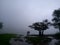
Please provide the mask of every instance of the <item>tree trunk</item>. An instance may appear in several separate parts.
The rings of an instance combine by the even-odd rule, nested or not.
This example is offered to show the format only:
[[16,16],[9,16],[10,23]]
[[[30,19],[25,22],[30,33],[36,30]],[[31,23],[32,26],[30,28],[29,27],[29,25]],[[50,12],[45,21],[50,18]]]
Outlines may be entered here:
[[60,26],[59,28],[59,33],[60,31]]
[[39,36],[41,36],[41,29],[39,32]]
[[41,34],[42,32],[42,36],[43,34],[44,30],[42,30]]

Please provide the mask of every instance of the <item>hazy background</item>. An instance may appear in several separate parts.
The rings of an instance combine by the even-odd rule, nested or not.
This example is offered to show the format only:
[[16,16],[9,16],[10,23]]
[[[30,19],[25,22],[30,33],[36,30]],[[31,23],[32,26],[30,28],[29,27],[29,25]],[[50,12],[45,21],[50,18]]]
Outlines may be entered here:
[[[60,0],[0,0],[0,22],[3,22],[3,29],[0,30],[0,33],[15,33],[22,34],[26,34],[27,31],[29,31],[34,34],[38,34],[38,31],[33,30],[28,27],[30,25],[35,22],[39,22],[45,19],[49,19],[50,22],[52,18],[52,14],[54,10],[59,8],[60,6]],[[51,33],[52,34],[58,32],[58,31],[56,28],[55,31],[53,27],[50,27],[50,29],[45,31],[44,33],[46,34],[50,34]]]

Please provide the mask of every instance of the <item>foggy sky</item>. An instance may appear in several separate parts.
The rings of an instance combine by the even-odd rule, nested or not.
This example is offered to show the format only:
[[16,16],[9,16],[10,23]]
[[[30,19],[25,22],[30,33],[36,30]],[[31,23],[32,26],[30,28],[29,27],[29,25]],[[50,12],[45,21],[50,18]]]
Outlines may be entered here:
[[[2,31],[1,29],[0,33],[13,33],[26,34],[26,33],[28,30],[32,32],[31,33],[39,34],[38,33],[38,31],[33,30],[28,27],[30,25],[35,22],[39,22],[45,19],[49,19],[50,22],[52,18],[52,14],[54,10],[60,8],[60,0],[0,0],[0,22],[3,22],[3,26],[4,24]],[[51,34],[59,31],[56,29],[57,30],[53,30],[53,28],[49,28],[51,29],[45,31],[44,33],[47,34],[47,33],[50,34],[51,32]]]

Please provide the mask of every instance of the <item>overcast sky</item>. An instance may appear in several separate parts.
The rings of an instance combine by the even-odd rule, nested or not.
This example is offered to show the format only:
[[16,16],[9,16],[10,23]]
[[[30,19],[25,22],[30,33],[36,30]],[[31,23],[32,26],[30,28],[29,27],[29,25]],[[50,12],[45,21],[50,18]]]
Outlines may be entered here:
[[[35,22],[39,22],[45,19],[49,19],[50,22],[52,18],[52,14],[54,10],[60,8],[60,0],[0,0],[0,22],[3,22],[4,25],[2,31],[1,29],[0,33],[5,33],[10,32],[8,33],[13,33],[26,34],[26,33],[28,30],[32,32],[30,33],[34,33],[37,34],[38,32],[29,28],[28,26]],[[58,30],[53,30],[53,28],[49,28],[51,29],[45,31],[44,33],[46,33],[44,34],[50,33],[48,34],[58,32]]]

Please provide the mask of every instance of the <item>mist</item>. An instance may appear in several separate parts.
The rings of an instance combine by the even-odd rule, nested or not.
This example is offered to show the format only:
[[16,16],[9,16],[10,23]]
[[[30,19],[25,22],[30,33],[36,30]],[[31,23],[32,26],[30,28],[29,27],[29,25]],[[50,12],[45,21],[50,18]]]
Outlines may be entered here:
[[[36,31],[32,29],[31,30],[28,26],[35,22],[40,22],[45,19],[48,19],[50,22],[53,17],[52,18],[52,14],[54,10],[59,8],[60,6],[60,0],[48,0],[50,1],[46,0],[0,0],[0,22],[3,22],[3,29],[0,30],[0,33],[13,33],[22,34],[26,34],[27,31],[30,31],[32,35],[33,34],[38,34],[38,31]],[[53,27],[49,27],[51,28],[47,30],[43,33],[48,34],[53,34],[59,31],[57,30],[59,29],[54,29]]]

